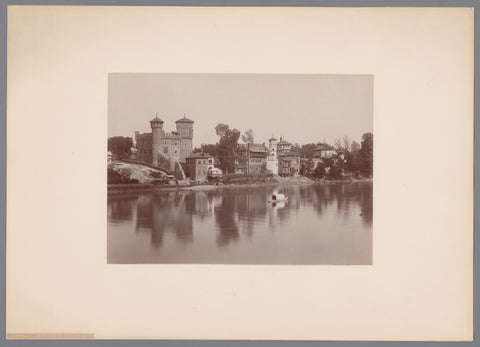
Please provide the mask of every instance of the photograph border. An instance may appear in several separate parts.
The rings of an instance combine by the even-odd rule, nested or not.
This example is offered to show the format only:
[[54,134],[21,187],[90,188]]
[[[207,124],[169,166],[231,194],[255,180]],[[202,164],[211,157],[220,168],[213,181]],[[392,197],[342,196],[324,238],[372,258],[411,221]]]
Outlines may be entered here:
[[[1,241],[1,259],[6,260],[6,123],[7,37],[7,6],[12,5],[53,5],[76,6],[222,6],[235,7],[239,6],[266,7],[274,6],[297,7],[473,7],[477,12],[480,8],[479,2],[471,0],[324,0],[291,0],[287,1],[261,0],[218,1],[208,0],[168,0],[43,0],[5,0],[0,5],[0,11],[3,20],[1,28],[0,45],[2,52],[0,56],[0,76],[2,80],[0,103],[1,107],[0,120],[3,130],[3,139],[1,143],[0,160],[3,166],[1,173],[2,184],[0,186],[2,209],[1,215],[3,228],[3,237]],[[229,346],[233,347],[264,346],[272,345],[284,347],[291,346],[318,346],[322,347],[377,346],[452,346],[470,344],[475,344],[477,339],[475,332],[480,331],[478,302],[479,296],[478,286],[480,277],[479,272],[478,255],[480,243],[476,235],[480,226],[480,221],[475,202],[479,198],[480,190],[478,183],[480,164],[480,149],[477,137],[480,130],[478,106],[480,102],[479,91],[479,73],[477,69],[474,74],[474,85],[475,89],[474,100],[474,209],[474,257],[473,261],[474,269],[474,299],[474,317],[473,321],[474,340],[462,342],[407,341],[335,341],[247,340],[54,340],[6,340],[5,322],[6,296],[6,265],[2,266],[0,276],[2,283],[0,287],[1,302],[3,314],[0,319],[2,337],[1,346],[81,346],[85,345],[94,346],[130,346],[134,345],[149,346]],[[480,49],[479,39],[480,35],[477,16],[475,16],[474,43],[475,63],[479,63]]]

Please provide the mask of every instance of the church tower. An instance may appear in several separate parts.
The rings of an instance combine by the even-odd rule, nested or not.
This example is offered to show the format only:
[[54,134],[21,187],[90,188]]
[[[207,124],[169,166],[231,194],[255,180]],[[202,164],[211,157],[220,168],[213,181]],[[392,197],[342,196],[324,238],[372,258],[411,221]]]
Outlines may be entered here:
[[163,120],[161,120],[156,114],[156,117],[150,121],[150,123],[152,131],[152,164],[156,166],[157,164],[158,166],[158,155],[161,151],[162,145],[162,139],[164,134],[163,127]]
[[176,121],[176,125],[177,133],[182,137],[180,149],[179,158],[180,162],[185,162],[185,158],[191,155],[193,150],[193,127],[194,121],[188,119],[184,114],[184,117]]

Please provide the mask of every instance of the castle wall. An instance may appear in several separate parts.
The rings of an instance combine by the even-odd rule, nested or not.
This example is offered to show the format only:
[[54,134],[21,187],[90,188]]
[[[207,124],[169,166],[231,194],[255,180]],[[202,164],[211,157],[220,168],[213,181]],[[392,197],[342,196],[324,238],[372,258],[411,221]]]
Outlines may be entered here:
[[182,139],[180,147],[179,158],[180,162],[185,162],[185,158],[191,155],[193,151],[193,123],[176,122],[177,133],[181,136]]
[[156,166],[158,165],[158,160],[159,154],[167,155],[172,158],[184,163],[185,162],[185,158],[191,155],[193,151],[193,122],[185,118],[188,122],[182,121],[176,122],[177,132],[166,133],[163,129],[163,122],[157,117],[150,122],[152,130],[152,132],[141,134],[137,131],[135,133],[137,152],[137,159],[151,163]]
[[181,142],[182,140],[178,135],[166,134],[164,134],[159,140],[157,147],[156,146],[157,150],[155,153],[161,153],[177,159],[179,159],[180,155]]
[[193,139],[193,124],[191,123],[187,123],[178,122],[176,125],[177,131],[182,138],[186,138]]
[[193,151],[192,139],[184,138],[182,138],[181,141],[180,146],[179,159],[181,162],[185,162],[185,158],[191,155]]

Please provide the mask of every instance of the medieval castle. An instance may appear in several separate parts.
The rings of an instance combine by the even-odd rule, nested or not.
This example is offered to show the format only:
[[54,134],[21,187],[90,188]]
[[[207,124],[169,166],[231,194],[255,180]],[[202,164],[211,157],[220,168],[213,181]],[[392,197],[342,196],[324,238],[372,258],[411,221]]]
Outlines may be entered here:
[[185,158],[192,154],[193,126],[194,121],[184,117],[176,121],[176,130],[169,133],[165,132],[163,128],[164,121],[157,116],[149,122],[153,132],[140,134],[138,131],[135,131],[135,137],[137,153],[137,159],[151,163],[157,167],[160,158],[164,157],[171,158],[181,163],[185,163]]

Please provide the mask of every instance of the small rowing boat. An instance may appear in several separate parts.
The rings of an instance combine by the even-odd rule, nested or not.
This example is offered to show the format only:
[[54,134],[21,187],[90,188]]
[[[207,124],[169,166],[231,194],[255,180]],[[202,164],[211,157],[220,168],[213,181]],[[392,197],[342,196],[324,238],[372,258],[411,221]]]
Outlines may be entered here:
[[268,201],[271,203],[285,202],[288,201],[288,197],[283,194],[281,194],[274,192],[272,195],[270,200]]

